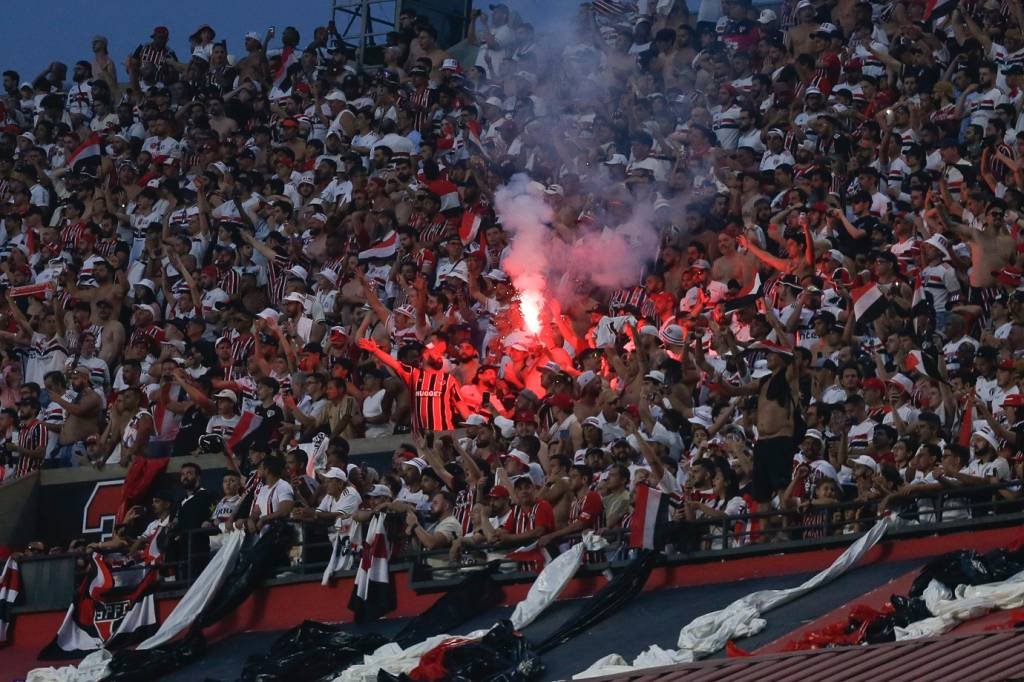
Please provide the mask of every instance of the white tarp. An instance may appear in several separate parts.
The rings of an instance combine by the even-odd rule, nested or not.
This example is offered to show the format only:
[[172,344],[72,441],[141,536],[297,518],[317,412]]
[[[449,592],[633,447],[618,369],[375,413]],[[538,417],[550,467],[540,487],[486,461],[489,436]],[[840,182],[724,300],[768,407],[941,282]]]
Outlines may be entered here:
[[158,629],[156,633],[138,645],[137,649],[152,649],[170,641],[181,632],[190,627],[196,618],[200,615],[222,586],[224,581],[234,566],[245,539],[245,531],[237,529],[232,529],[223,535],[223,540],[220,548]]
[[520,630],[534,621],[557,597],[576,572],[581,562],[585,544],[579,543],[554,559],[546,566],[533,582],[526,597],[517,604],[510,620],[514,629]]
[[923,596],[927,607],[934,616],[908,624],[905,628],[897,627],[895,631],[896,640],[901,641],[939,635],[952,629],[962,622],[977,618],[995,610],[1009,610],[1024,606],[1024,570],[1003,581],[976,586],[960,585],[951,593],[946,587],[936,581],[931,581]]
[[[756,634],[767,625],[760,615],[806,594],[848,571],[894,526],[900,523],[898,517],[888,516],[879,521],[866,533],[854,543],[828,567],[798,586],[782,590],[764,590],[755,592],[733,602],[723,609],[700,616],[682,628],[679,635],[677,650],[665,650],[653,645],[635,659],[628,670],[632,670],[688,662],[722,649],[727,641]],[[621,657],[606,656],[572,678],[577,679],[624,672],[620,663]]]
[[[548,564],[536,578],[527,595],[516,607],[510,619],[515,629],[525,627],[535,620],[555,599],[575,573],[581,563],[583,551],[598,551],[607,547],[608,543],[604,538],[592,533],[586,533],[582,542],[574,546]],[[335,678],[334,682],[376,682],[378,671],[382,669],[393,675],[408,674],[417,666],[422,655],[449,639],[462,639],[469,640],[482,638],[491,628],[475,631],[465,636],[437,635],[404,649],[395,643],[385,644],[369,655],[365,656],[361,664],[351,666]]]
[[69,665],[58,668],[50,667],[33,669],[28,674],[25,682],[95,682],[103,678],[107,673],[107,666],[112,657],[111,653],[104,649],[100,649],[85,657],[79,665]]

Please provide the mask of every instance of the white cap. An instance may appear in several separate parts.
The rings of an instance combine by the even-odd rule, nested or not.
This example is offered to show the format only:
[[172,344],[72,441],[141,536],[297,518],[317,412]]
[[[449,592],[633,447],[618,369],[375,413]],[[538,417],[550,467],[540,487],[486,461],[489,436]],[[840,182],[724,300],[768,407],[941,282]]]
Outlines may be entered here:
[[511,438],[515,433],[515,425],[513,420],[499,415],[499,416],[494,417],[494,425],[497,426],[503,438]]
[[324,97],[325,101],[331,101],[346,102],[347,99],[343,92],[337,90],[333,90]]
[[213,396],[218,399],[223,398],[231,400],[233,403],[237,403],[238,399],[236,394],[234,391],[227,389],[223,389]]
[[758,22],[762,24],[767,24],[773,22],[777,20],[777,15],[772,9],[766,9],[761,11],[760,16],[759,14]]
[[488,422],[485,417],[479,414],[470,414],[465,420],[465,424],[468,426],[480,426],[484,425]]
[[333,270],[328,268],[324,269],[317,273],[317,277],[323,277],[329,281],[333,285],[337,285],[338,274]]
[[420,472],[428,468],[426,461],[420,457],[414,457],[402,463],[415,468]]
[[851,463],[867,467],[876,473],[881,469],[875,459],[868,455],[863,454],[849,460]]
[[699,425],[708,428],[713,424],[712,411],[711,406],[699,406],[693,410],[693,416],[687,420],[692,424]]
[[255,31],[250,31],[245,34],[244,39],[247,40],[251,39],[261,43],[262,45],[262,40],[258,33],[254,32]]
[[804,438],[810,438],[822,443],[824,442],[824,438],[820,430],[816,429],[807,429],[804,434]]
[[306,300],[305,296],[303,294],[296,292],[290,292],[282,301],[289,302],[294,302],[302,304],[305,304]]
[[307,171],[302,173],[299,180],[298,185],[306,184],[315,185],[315,174],[311,171]]
[[664,386],[666,378],[664,372],[657,370],[652,370],[646,374],[644,378],[658,383]]
[[628,165],[628,158],[621,154],[613,154],[608,160],[604,161],[604,165],[611,166],[624,166]]
[[492,281],[505,282],[509,281],[509,277],[503,270],[499,269],[493,269],[483,274],[483,277]]
[[393,497],[392,491],[387,485],[381,484],[375,484],[368,494],[368,497],[386,497],[390,498]]
[[524,465],[528,467],[530,463],[530,457],[524,452],[520,450],[516,449],[511,449],[504,457],[515,459]]
[[308,278],[308,271],[303,267],[299,265],[294,265],[286,271],[286,274],[291,275],[295,277],[304,281]]
[[149,279],[143,278],[137,282],[135,286],[138,287],[140,286],[148,288],[150,291],[155,292],[157,291],[157,287],[153,281]]
[[256,315],[258,317],[265,320],[271,319],[275,321],[279,320],[279,312],[271,308],[266,308]]
[[346,482],[348,479],[346,473],[341,469],[337,467],[331,467],[325,472],[321,474],[321,477],[325,479],[334,479]]
[[579,387],[584,387],[597,378],[597,374],[591,370],[588,370],[583,372],[576,377],[576,381]]

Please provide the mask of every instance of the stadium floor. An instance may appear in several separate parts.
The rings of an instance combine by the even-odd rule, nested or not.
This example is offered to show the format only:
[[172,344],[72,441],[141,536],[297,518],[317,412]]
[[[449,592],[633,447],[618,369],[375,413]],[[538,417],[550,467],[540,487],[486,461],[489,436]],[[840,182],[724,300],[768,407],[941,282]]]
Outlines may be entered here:
[[[691,587],[643,592],[620,612],[544,655],[545,680],[567,679],[607,653],[619,653],[629,660],[652,644],[674,649],[679,628],[697,616],[722,608],[734,600],[756,590],[788,588],[797,585],[812,575],[808,574],[756,579],[709,587]],[[767,627],[759,635],[737,642],[743,649],[752,650],[784,636],[809,621],[840,607],[888,581],[922,565],[921,560],[880,564],[856,569],[823,588],[767,614]],[[247,656],[265,651],[280,632],[250,632],[233,636],[212,645],[204,659],[164,679],[176,681],[213,680],[224,681],[236,679]],[[585,599],[554,603],[537,621],[523,631],[529,639],[540,641],[573,616],[584,605]],[[510,606],[488,610],[451,634],[462,634],[488,626],[511,613]],[[406,619],[363,626],[351,625],[354,632],[375,631],[386,636],[398,633]]]

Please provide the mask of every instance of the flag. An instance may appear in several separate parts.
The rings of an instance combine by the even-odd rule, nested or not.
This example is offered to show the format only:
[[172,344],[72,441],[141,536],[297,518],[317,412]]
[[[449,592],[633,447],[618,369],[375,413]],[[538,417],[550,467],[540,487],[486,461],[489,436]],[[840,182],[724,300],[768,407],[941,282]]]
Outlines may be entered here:
[[911,307],[911,312],[912,316],[917,316],[923,314],[928,314],[934,311],[933,297],[931,293],[926,291],[922,283],[919,273],[915,278]]
[[101,140],[98,134],[94,132],[77,147],[66,159],[65,166],[75,173],[87,173],[94,176],[101,160]]
[[157,628],[157,617],[154,591],[158,581],[158,570],[163,551],[156,548],[165,541],[162,526],[152,538],[150,545],[143,553],[145,560],[121,562],[110,556],[94,552],[91,558],[90,572],[82,582],[53,640],[39,655],[40,660],[81,658],[101,648],[108,650],[135,643],[153,634]]
[[0,575],[0,647],[6,646],[10,640],[9,632],[13,619],[12,608],[17,601],[21,592],[21,575],[18,563],[13,557],[9,557],[4,566],[3,571]]
[[613,0],[595,0],[591,3],[595,14],[603,15],[610,18],[619,18],[631,12],[631,7],[624,3]]
[[280,64],[273,77],[272,87],[285,92],[291,88],[291,71],[293,66],[298,65],[301,57],[301,51],[292,46],[286,46],[281,50],[280,57]]
[[925,352],[918,350],[913,350],[908,353],[905,363],[907,371],[920,373],[930,378],[942,380],[938,368],[938,361],[934,354]]
[[396,607],[396,598],[394,586],[390,581],[388,565],[391,547],[385,532],[385,514],[378,513],[370,521],[366,532],[366,536],[348,607],[354,613],[356,622],[364,622],[377,619]]
[[469,211],[464,212],[460,223],[459,232],[460,239],[463,245],[468,245],[476,240],[482,223],[482,217]]
[[150,458],[138,455],[133,458],[122,487],[122,499],[115,518],[116,522],[120,523],[129,509],[133,506],[148,502],[146,496],[155,480],[165,471],[169,461],[170,457],[156,458]]
[[397,232],[391,231],[385,237],[371,245],[368,249],[361,251],[358,255],[359,260],[375,258],[389,258],[394,256],[397,250],[398,242],[398,237]]
[[887,301],[878,286],[872,282],[851,290],[851,294],[853,301],[853,313],[858,323],[870,323],[880,315],[887,308]]
[[763,288],[759,273],[755,272],[755,277],[750,286],[742,290],[734,297],[725,301],[723,310],[727,314],[749,306],[755,305],[757,300],[763,296]]
[[332,541],[332,552],[323,574],[321,584],[327,586],[331,578],[339,571],[349,570],[354,566],[356,557],[360,555],[363,544],[362,523],[352,522],[347,534],[337,533]]
[[519,547],[505,556],[505,561],[516,561],[522,564],[520,568],[527,571],[534,572],[540,572],[546,564],[551,561],[551,557],[547,550],[539,547],[537,541],[535,541],[526,545]]
[[630,548],[656,549],[661,543],[659,536],[668,522],[669,512],[669,496],[661,491],[646,485],[636,486],[634,508],[630,521]]
[[962,415],[958,437],[958,443],[964,447],[969,447],[973,432],[974,412],[973,400],[976,394],[975,389],[972,389],[970,394],[966,398],[964,410]]
[[239,422],[236,425],[231,436],[225,443],[225,447],[228,451],[232,451],[242,443],[247,438],[257,431],[262,424],[262,418],[251,411],[245,411],[241,414]]
[[952,13],[958,6],[960,0],[927,0],[923,14],[923,20],[927,22],[935,22],[944,17]]
[[317,470],[324,471],[327,469],[326,462],[326,455],[329,444],[329,438],[325,432],[318,432],[313,438],[310,444],[303,444],[299,446],[307,453],[307,469],[306,473],[311,477],[315,478]]
[[51,281],[40,284],[33,284],[13,287],[9,290],[11,298],[25,297],[50,298],[55,287],[55,283]]

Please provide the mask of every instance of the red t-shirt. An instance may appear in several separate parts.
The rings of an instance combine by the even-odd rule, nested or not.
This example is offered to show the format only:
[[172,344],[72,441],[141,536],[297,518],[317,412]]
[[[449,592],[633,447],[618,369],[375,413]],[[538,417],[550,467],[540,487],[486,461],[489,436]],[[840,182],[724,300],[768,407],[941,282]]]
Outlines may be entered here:
[[583,521],[586,528],[597,529],[603,526],[603,501],[599,494],[593,490],[587,492],[583,498],[578,498],[574,499],[570,509],[569,520],[570,524],[579,521]]

